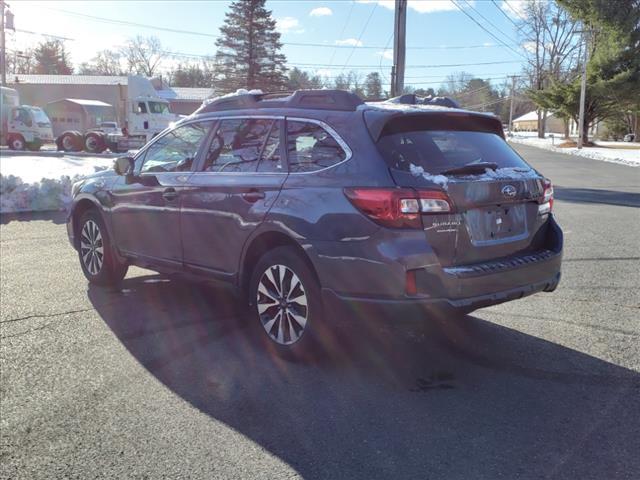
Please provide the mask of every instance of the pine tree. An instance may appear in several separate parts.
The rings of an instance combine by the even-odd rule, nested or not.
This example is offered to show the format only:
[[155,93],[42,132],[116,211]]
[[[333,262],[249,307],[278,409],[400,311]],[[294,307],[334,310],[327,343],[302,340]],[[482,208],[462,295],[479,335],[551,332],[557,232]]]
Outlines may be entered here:
[[229,93],[241,88],[260,89],[266,92],[282,90],[287,86],[286,67],[286,57],[281,52],[280,33],[276,31],[276,23],[271,14],[265,7],[265,0],[235,0],[230,6],[230,11],[226,13],[224,24],[220,29],[221,35],[216,41],[217,51],[216,55],[217,75],[214,85],[217,93]]
[[377,100],[381,99],[383,96],[383,90],[380,75],[378,72],[371,72],[366,76],[365,81],[365,94],[368,99]]
[[63,43],[59,40],[50,40],[41,43],[35,48],[34,52],[35,62],[35,72],[39,74],[69,75],[74,71]]

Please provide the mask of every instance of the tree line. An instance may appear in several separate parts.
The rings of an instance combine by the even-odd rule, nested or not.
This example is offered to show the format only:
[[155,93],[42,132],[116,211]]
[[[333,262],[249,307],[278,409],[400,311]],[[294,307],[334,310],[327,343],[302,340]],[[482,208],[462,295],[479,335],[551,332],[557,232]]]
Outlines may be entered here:
[[[584,66],[585,48],[588,57],[585,120],[585,139],[589,124],[604,120],[611,132],[637,132],[640,109],[640,0],[620,0],[616,3],[597,0],[560,0],[554,1],[524,0],[518,20],[513,20],[525,65],[515,84],[515,92],[511,92],[511,82],[507,79],[498,85],[463,71],[450,74],[438,88],[418,88],[407,84],[405,91],[423,95],[443,95],[453,97],[465,108],[492,112],[508,122],[510,101],[514,100],[514,118],[533,109],[538,109],[538,134],[544,136],[547,113],[552,112],[564,121],[567,135],[569,120],[578,121],[581,72]],[[389,96],[384,86],[388,84],[379,72],[342,71],[333,77],[323,76],[294,67],[288,68],[276,24],[264,0],[235,0],[230,5],[215,44],[216,54],[184,60],[182,54],[173,54],[165,49],[158,38],[138,36],[130,39],[120,49],[99,51],[91,61],[80,64],[75,72],[86,75],[124,75],[132,73],[148,76],[160,76],[173,87],[212,87],[217,94],[230,93],[240,88],[259,89],[272,92],[324,87],[350,90],[367,99],[381,99]],[[64,43],[59,40],[47,40],[26,54],[7,58],[10,73],[71,74],[74,69]]]

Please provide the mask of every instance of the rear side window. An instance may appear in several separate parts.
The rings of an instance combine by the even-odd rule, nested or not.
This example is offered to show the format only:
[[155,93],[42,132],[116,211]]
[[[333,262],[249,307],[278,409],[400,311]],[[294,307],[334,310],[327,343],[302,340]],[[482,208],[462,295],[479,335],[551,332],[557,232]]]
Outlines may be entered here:
[[386,134],[378,140],[378,147],[389,166],[394,170],[411,171],[416,167],[420,167],[427,173],[436,175],[446,170],[463,166],[472,163],[490,162],[498,164],[498,168],[530,168],[527,164],[516,154],[504,140],[494,133],[470,131],[420,130]]
[[289,171],[293,173],[300,172],[311,172],[330,167],[345,160],[347,155],[345,151],[335,139],[321,126],[311,122],[295,121],[287,121],[287,143]]
[[221,121],[212,141],[206,157],[204,170],[210,172],[256,172],[263,147],[268,138],[273,121],[272,119],[230,119]]

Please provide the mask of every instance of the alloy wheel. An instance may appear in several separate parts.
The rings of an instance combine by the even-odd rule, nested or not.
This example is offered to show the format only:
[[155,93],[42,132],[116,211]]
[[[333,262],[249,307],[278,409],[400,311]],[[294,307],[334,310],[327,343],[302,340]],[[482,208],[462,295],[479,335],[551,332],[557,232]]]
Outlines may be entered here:
[[102,236],[99,228],[95,221],[91,220],[87,220],[84,225],[81,233],[80,246],[82,260],[86,269],[92,275],[97,275],[102,268],[104,260],[104,248]]
[[309,312],[306,291],[299,277],[289,267],[282,265],[272,265],[263,273],[258,284],[257,297],[257,309],[262,326],[271,339],[280,345],[290,345],[298,341],[303,334],[307,323]]

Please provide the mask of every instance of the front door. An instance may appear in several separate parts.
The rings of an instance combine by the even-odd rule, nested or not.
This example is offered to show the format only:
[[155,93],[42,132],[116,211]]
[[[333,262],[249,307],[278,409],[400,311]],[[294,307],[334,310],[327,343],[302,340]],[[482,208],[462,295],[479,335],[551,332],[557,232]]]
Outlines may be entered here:
[[222,280],[233,281],[238,272],[240,255],[247,239],[260,223],[274,203],[287,176],[287,170],[282,149],[284,135],[282,119],[270,118],[235,118],[220,120],[197,171],[192,176],[183,196],[181,223],[185,268],[216,276]]
[[123,253],[146,259],[155,263],[165,263],[175,267],[182,266],[182,248],[180,226],[180,207],[182,200],[181,196],[192,173],[199,150],[207,135],[211,122],[197,122],[187,124],[170,131],[158,138],[136,158],[134,183],[127,184],[124,177],[119,178],[112,191],[112,222],[116,244]]

